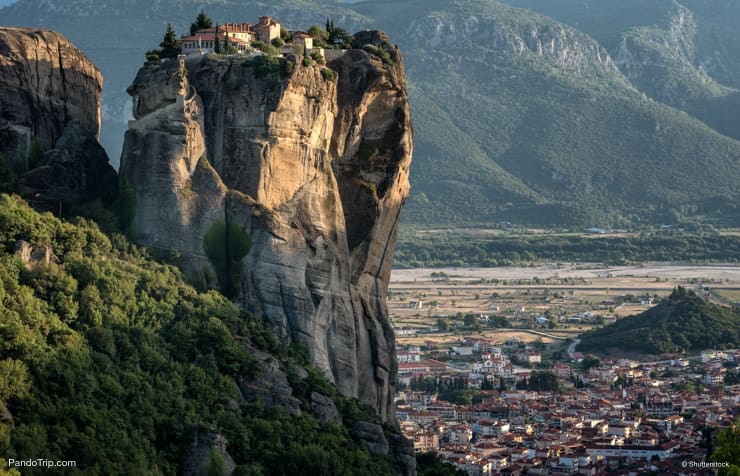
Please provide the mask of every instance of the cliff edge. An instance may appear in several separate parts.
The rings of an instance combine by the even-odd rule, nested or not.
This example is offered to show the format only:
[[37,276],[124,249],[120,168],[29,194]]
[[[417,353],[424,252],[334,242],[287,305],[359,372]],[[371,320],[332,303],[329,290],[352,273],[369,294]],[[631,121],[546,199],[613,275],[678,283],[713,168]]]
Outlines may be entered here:
[[175,254],[188,275],[205,287],[218,287],[244,308],[271,321],[283,339],[307,346],[315,366],[323,370],[345,395],[357,397],[376,408],[383,421],[392,422],[396,367],[394,338],[385,302],[401,207],[409,193],[408,177],[413,143],[404,67],[400,52],[381,32],[367,31],[356,34],[352,50],[327,50],[327,65],[319,65],[295,55],[282,58],[207,55],[145,64],[128,90],[134,100],[134,117],[126,134],[119,173],[134,189],[136,206],[131,231],[137,242]]
[[39,139],[45,146],[53,147],[61,136],[65,128],[73,121],[79,122],[83,128],[97,137],[100,131],[101,119],[101,108],[100,104],[103,82],[101,73],[83,53],[61,34],[47,30],[16,28],[0,28],[0,89],[2,96],[0,103],[0,137],[3,154],[23,152],[32,139]]
[[64,36],[52,31],[27,28],[4,28],[0,29],[0,190],[18,192],[38,208],[57,211],[67,206],[98,198],[113,199],[117,192],[117,176],[98,140],[101,124],[101,99],[103,80],[99,69]]

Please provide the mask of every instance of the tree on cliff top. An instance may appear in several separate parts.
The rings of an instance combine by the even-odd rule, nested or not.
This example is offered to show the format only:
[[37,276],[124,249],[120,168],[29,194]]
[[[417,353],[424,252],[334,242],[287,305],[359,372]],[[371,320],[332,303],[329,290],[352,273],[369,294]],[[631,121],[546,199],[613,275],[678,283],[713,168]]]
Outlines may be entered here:
[[220,34],[219,30],[219,26],[217,23],[216,27],[214,41],[215,39],[214,46],[214,53],[219,54],[221,53],[221,48],[219,36]]
[[181,47],[177,40],[176,34],[174,30],[169,23],[160,46],[163,49],[159,51],[159,56],[162,58],[174,58],[178,56],[181,52]]
[[346,30],[340,27],[335,27],[333,19],[329,18],[326,23],[326,31],[328,34],[327,42],[330,45],[344,49],[349,49],[353,40],[353,36]]
[[313,37],[314,43],[317,47],[323,47],[327,46],[327,44],[329,37],[329,33],[325,30],[319,27],[320,26],[312,25],[306,32]]
[[212,19],[205,14],[203,10],[201,10],[197,17],[195,22],[191,24],[190,29],[190,34],[193,35],[198,31],[204,29],[211,28],[213,27],[213,23]]

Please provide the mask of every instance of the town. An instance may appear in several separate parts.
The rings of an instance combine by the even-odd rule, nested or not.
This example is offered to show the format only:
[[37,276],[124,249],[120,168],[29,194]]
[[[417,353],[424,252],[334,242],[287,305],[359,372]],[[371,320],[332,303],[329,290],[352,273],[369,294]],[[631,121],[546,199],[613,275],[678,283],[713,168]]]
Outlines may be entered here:
[[[709,351],[680,357],[648,360],[624,356],[597,356],[576,351],[577,337],[585,329],[608,324],[620,316],[651,308],[665,293],[661,286],[690,281],[671,279],[656,285],[656,277],[619,277],[623,286],[634,286],[636,297],[622,307],[608,287],[615,280],[601,282],[579,270],[579,278],[540,279],[481,284],[484,280],[467,280],[436,271],[425,281],[417,274],[398,272],[399,280],[391,284],[390,307],[398,342],[397,418],[406,437],[413,441],[417,453],[433,452],[471,476],[491,475],[716,474],[717,466],[707,460],[708,444],[722,429],[733,425],[740,403],[740,350]],[[578,300],[581,293],[595,293],[595,284],[607,287],[597,299]],[[541,291],[544,284],[568,295],[567,301]],[[575,291],[562,292],[563,280]],[[509,328],[491,329],[492,322]],[[649,288],[654,294],[636,292]],[[721,286],[734,287],[734,280]],[[461,309],[457,317],[448,314]],[[524,273],[543,272],[524,269]]]
[[[739,366],[740,350],[703,353],[698,360],[679,359],[662,362],[641,363],[627,359],[608,359],[590,364],[578,354],[568,363],[555,363],[551,370],[512,370],[511,357],[537,362],[540,356],[529,346],[513,341],[496,348],[484,339],[466,339],[457,350],[466,353],[471,349],[475,358],[470,372],[457,370],[436,360],[424,358],[430,347],[409,346],[398,353],[399,387],[396,416],[406,437],[412,440],[418,452],[434,451],[459,468],[474,476],[535,474],[540,475],[594,475],[625,468],[631,473],[688,474],[714,474],[712,470],[686,472],[681,463],[705,461],[707,429],[730,426],[740,398],[740,385],[721,386],[726,370]],[[443,399],[467,394],[454,389],[477,389],[470,404],[457,404]]]

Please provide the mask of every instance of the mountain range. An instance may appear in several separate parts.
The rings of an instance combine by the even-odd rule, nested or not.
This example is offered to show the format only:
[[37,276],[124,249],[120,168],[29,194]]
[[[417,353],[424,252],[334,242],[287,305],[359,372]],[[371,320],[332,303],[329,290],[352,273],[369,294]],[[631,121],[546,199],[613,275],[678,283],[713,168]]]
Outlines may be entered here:
[[183,33],[202,7],[217,22],[235,19],[253,21],[261,14],[270,14],[292,29],[324,24],[327,17],[350,30],[377,28],[387,31],[404,52],[416,139],[415,161],[411,171],[412,193],[404,212],[404,223],[423,225],[484,225],[499,221],[548,226],[628,226],[640,223],[676,223],[698,219],[721,225],[740,225],[736,188],[740,180],[740,121],[736,120],[740,93],[740,54],[734,26],[740,21],[740,7],[733,1],[663,0],[604,2],[593,0],[508,0],[507,4],[489,0],[383,0],[352,3],[300,0],[270,2],[135,0],[119,2],[76,0],[22,0],[0,11],[0,23],[49,27],[67,34],[101,69],[105,77],[103,142],[116,163],[131,105],[125,91],[144,59],[143,52],[157,45],[168,22]]

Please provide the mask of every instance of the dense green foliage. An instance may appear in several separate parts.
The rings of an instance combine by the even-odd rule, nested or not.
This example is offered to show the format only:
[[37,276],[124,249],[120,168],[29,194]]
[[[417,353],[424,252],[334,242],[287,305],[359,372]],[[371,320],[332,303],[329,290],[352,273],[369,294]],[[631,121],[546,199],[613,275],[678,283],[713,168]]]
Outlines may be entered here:
[[213,20],[201,10],[196,18],[195,22],[191,23],[190,30],[190,34],[193,35],[200,30],[211,28],[213,27]]
[[181,48],[178,42],[177,36],[174,30],[170,24],[168,24],[167,28],[160,46],[162,49],[160,52],[160,57],[165,58],[173,58],[178,56],[181,52]]
[[643,352],[649,354],[678,354],[716,348],[735,348],[740,346],[740,309],[736,308],[732,309],[719,306],[703,299],[679,286],[665,301],[641,314],[624,318],[611,325],[584,333],[577,347],[578,351],[603,352],[612,349]]
[[554,372],[547,370],[542,371],[533,371],[528,379],[520,380],[516,385],[517,389],[537,391],[558,391],[560,387],[559,381],[557,376]]
[[[278,81],[279,79],[281,68],[281,61],[276,56],[268,54],[256,56],[248,61],[249,64],[253,66],[255,77],[262,79],[268,78],[274,81]],[[263,48],[274,48],[269,45],[267,45]]]
[[442,460],[439,455],[433,452],[428,452],[417,455],[417,472],[418,476],[464,476],[468,475],[465,471],[457,469],[452,465],[443,461]]
[[662,232],[621,237],[590,235],[534,235],[496,236],[434,233],[402,236],[396,248],[394,266],[401,268],[458,266],[498,266],[526,264],[536,262],[590,262],[616,265],[652,261],[707,261],[740,262],[740,236],[711,234],[691,234]]
[[17,157],[7,157],[0,152],[0,193],[14,193],[18,190],[20,177],[25,173],[41,165],[46,151],[46,148],[40,139],[34,137],[30,142],[28,150],[26,154],[19,153]]
[[168,24],[160,45],[161,49],[157,50],[150,50],[145,53],[145,56],[148,61],[156,61],[167,58],[175,58],[182,52],[181,47],[178,41],[178,38],[170,23]]
[[241,260],[248,252],[251,247],[251,239],[242,227],[230,223],[218,222],[210,227],[203,238],[203,248],[212,265],[216,271],[221,291],[226,297],[235,297],[238,293],[238,285],[241,280]]
[[[279,409],[241,401],[236,379],[249,379],[263,371],[254,349],[272,353],[288,368],[307,362],[305,349],[284,347],[262,322],[246,314],[216,292],[200,294],[186,284],[177,268],[157,263],[120,235],[107,237],[93,223],[80,218],[71,223],[34,212],[18,198],[0,194],[0,401],[12,414],[13,421],[0,420],[0,454],[2,458],[76,460],[78,466],[65,474],[175,474],[196,432],[215,431],[224,435],[241,474],[350,474],[392,474],[389,460],[371,456],[363,446],[352,439],[346,426],[321,423],[308,412],[296,418]],[[354,400],[341,398],[321,374],[309,368],[309,379],[291,377],[298,399],[315,390],[334,397],[346,423],[373,417]],[[37,248],[50,245],[58,260],[23,262],[14,251],[19,239]],[[24,474],[42,474],[49,470],[40,467],[24,470]],[[212,456],[209,468],[217,470],[222,462]]]
[[725,468],[721,468],[718,472],[718,476],[740,476],[740,421],[736,420],[731,426],[720,431],[716,439],[713,443],[714,450],[711,456],[711,461],[722,463],[729,463],[729,467]]
[[335,26],[333,19],[329,18],[326,23],[327,42],[329,46],[337,48],[347,49],[351,48],[353,37],[345,28]]

